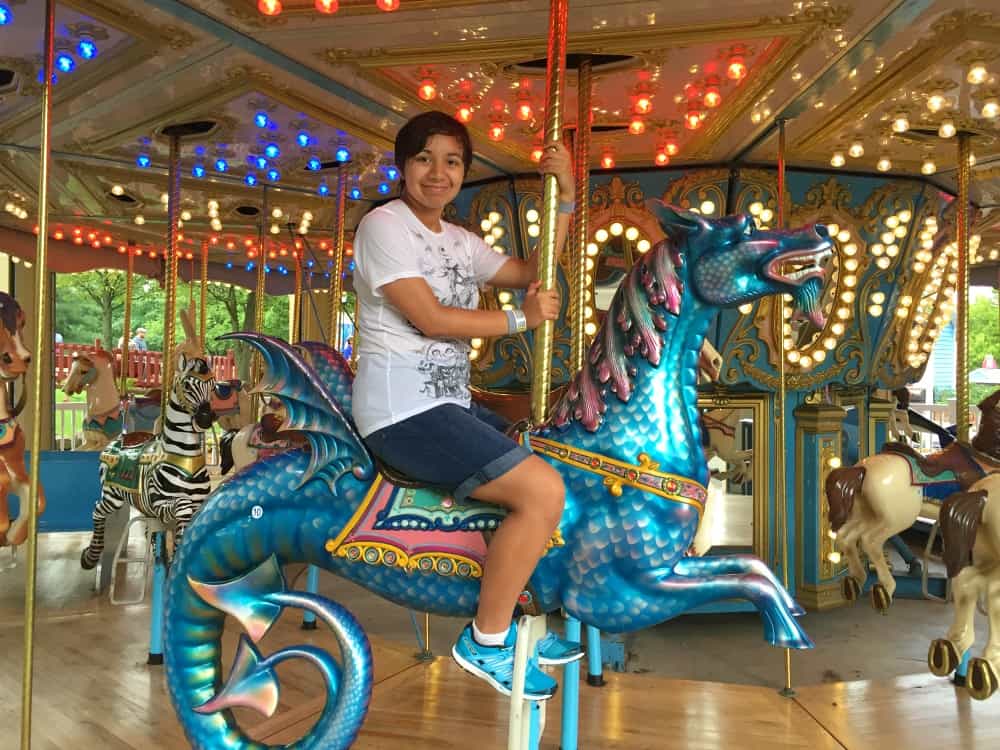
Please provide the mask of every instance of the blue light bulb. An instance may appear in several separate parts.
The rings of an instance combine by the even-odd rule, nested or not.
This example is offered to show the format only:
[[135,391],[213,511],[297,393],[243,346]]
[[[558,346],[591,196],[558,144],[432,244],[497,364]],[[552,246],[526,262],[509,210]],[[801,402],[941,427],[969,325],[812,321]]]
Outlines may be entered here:
[[395,181],[399,177],[398,169],[393,166],[387,167],[386,174],[389,180]]
[[136,160],[137,165],[141,168],[147,168],[151,165],[151,160],[149,156],[145,154],[139,154]]
[[386,194],[390,192],[390,187],[387,183],[383,182],[378,185],[378,192],[382,194]]
[[251,261],[247,263],[245,267],[247,271],[251,271],[254,269],[255,265],[253,261]]
[[350,151],[345,147],[341,147],[336,150],[335,157],[338,162],[344,163],[349,161],[351,157]]
[[268,115],[264,112],[257,112],[254,118],[255,125],[259,128],[266,128],[270,122]]
[[314,261],[310,259],[310,260],[307,261],[306,265],[308,268],[312,268],[314,265]]
[[276,182],[280,180],[280,172],[276,169],[270,169],[267,173],[268,180],[272,182]]
[[225,266],[227,270],[232,270],[233,266],[233,265],[232,261],[227,261],[229,262],[226,262]]
[[307,168],[312,171],[319,171],[322,167],[322,163],[319,158],[314,156],[309,159],[307,163]]
[[221,172],[226,172],[228,168],[228,164],[226,160],[222,158],[218,158],[215,163],[215,167],[216,171]]
[[325,196],[329,194],[329,186],[325,182],[321,182],[318,187],[317,191],[319,195]]
[[205,175],[205,169],[203,165],[199,164],[195,164],[192,169],[192,173],[193,177],[198,178],[203,178]]
[[203,145],[199,145],[195,147],[194,151],[197,156],[204,156],[205,154],[205,148]]
[[271,268],[269,265],[265,265],[264,268],[265,273],[269,273],[271,272]]
[[305,148],[309,146],[310,142],[310,137],[309,133],[305,131],[300,131],[297,136],[297,140],[300,147]]
[[55,65],[57,69],[64,73],[69,73],[73,71],[75,67],[75,61],[72,56],[65,52],[61,52],[55,56]]
[[3,3],[0,3],[0,26],[10,24],[13,20],[13,15],[11,11],[7,5]]
[[362,192],[359,188],[355,187],[349,191],[349,197],[353,200],[360,200],[362,196]]
[[268,162],[266,158],[258,156],[255,161],[257,168],[262,170],[267,168]]
[[95,42],[88,37],[84,37],[79,40],[76,48],[79,55],[82,59],[90,60],[96,57],[99,51]]
[[265,146],[264,153],[269,158],[277,158],[280,154],[280,150],[278,146],[274,143],[270,143]]
[[245,176],[244,181],[247,185],[252,187],[257,185],[258,179],[255,174],[249,173]]

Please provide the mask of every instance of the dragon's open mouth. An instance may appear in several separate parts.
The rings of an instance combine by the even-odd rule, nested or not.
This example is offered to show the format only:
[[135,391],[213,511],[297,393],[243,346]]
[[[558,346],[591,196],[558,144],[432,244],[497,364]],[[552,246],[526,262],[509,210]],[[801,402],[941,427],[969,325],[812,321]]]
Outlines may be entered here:
[[825,265],[832,256],[832,248],[827,244],[810,250],[795,250],[779,255],[768,262],[765,272],[772,280],[791,286],[796,308],[818,328],[822,329],[826,322],[821,307],[821,300],[825,277]]
[[766,270],[769,277],[774,280],[797,286],[812,278],[821,277],[825,274],[824,265],[832,256],[832,250],[828,247],[807,251],[796,251],[786,254],[780,255],[769,262]]

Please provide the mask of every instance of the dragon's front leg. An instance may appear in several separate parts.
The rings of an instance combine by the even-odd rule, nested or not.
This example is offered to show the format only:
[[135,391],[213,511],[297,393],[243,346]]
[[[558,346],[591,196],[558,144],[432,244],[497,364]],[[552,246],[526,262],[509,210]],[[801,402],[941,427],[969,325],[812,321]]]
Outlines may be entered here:
[[745,575],[750,574],[762,576],[774,586],[785,607],[795,616],[805,615],[805,610],[801,607],[778,580],[771,569],[760,559],[752,555],[744,554],[732,555],[682,558],[672,570],[676,575],[691,577],[729,575]]
[[[682,565],[683,560],[672,568],[653,569],[640,573],[633,582],[645,589],[654,597],[666,597],[673,602],[676,615],[707,603],[728,599],[744,599],[750,601],[764,618],[764,637],[769,644],[786,648],[806,649],[814,647],[812,642],[797,622],[773,578],[757,572],[748,572],[695,574],[691,567]],[[685,558],[688,560],[714,561],[719,558]]]

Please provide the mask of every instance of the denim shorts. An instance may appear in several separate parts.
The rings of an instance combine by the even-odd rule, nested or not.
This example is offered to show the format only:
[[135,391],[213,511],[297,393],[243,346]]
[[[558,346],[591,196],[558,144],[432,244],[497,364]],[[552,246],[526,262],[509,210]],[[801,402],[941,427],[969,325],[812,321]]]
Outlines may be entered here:
[[531,451],[503,433],[509,424],[504,418],[473,402],[469,409],[455,404],[443,404],[369,434],[364,440],[369,449],[385,464],[412,479],[451,490],[456,500],[463,500],[474,494],[477,488],[498,478],[532,455]]

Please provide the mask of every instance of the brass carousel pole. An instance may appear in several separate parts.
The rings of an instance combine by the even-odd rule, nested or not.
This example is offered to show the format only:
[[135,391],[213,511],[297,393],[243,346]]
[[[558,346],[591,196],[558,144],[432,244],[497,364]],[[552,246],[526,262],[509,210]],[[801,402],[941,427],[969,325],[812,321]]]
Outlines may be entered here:
[[[267,257],[265,245],[265,225],[268,214],[268,195],[267,184],[262,188],[262,200],[258,232],[257,255],[257,268],[255,292],[254,323],[253,330],[258,333],[262,333],[264,325],[265,271]],[[263,376],[263,356],[259,353],[254,354],[252,371],[254,384],[260,383]],[[262,398],[258,400],[256,416],[259,421],[263,413],[264,404]]]
[[[568,0],[551,0],[550,7],[546,101],[545,145],[554,144],[561,140],[563,95],[566,61],[566,41],[568,18]],[[531,413],[532,422],[537,425],[545,421],[547,416],[550,387],[554,329],[553,321],[544,321],[534,332]],[[555,175],[549,174],[544,177],[543,194],[542,229],[538,263],[539,279],[543,290],[554,289],[556,278],[556,230],[559,204],[558,183]]]
[[[786,360],[784,328],[782,324],[779,337],[779,383],[777,413],[776,468],[776,508],[779,514],[776,519],[781,548],[781,559],[783,586],[787,589],[789,585],[788,556],[788,524],[785,452],[787,440],[786,421]],[[785,205],[786,201],[786,121],[780,118],[777,122],[779,130],[779,136],[777,170],[777,225],[779,229],[786,229]],[[796,694],[792,686],[791,659],[791,650],[787,647],[784,651],[785,685],[780,694],[785,697],[792,697]],[[785,303],[782,296],[776,309],[780,313]]]
[[328,331],[328,343],[339,351],[342,347],[340,325],[339,325],[341,305],[343,260],[345,233],[346,189],[347,167],[345,163],[338,164],[336,200],[337,201],[335,238],[334,247],[334,259],[329,286]]
[[[523,694],[528,655],[546,632],[545,615],[522,618],[515,649],[513,685],[509,711],[508,750],[526,750],[530,745],[533,726],[540,733],[539,723],[543,722],[544,707],[525,700]],[[550,0],[545,117],[545,146],[557,144],[562,136],[563,95],[566,64],[566,43],[568,20],[568,0]],[[554,329],[553,321],[544,321],[534,332],[531,389],[531,422],[536,425],[543,423],[547,417],[550,387]],[[538,269],[541,290],[552,290],[556,281],[556,234],[559,204],[559,190],[556,175],[548,174],[543,177],[542,230],[538,253]]]
[[209,247],[209,243],[206,239],[202,244],[200,283],[200,291],[199,312],[200,316],[199,325],[199,334],[201,342],[204,345],[207,333],[207,295],[208,273]]
[[[40,458],[42,447],[42,419],[43,388],[51,388],[50,373],[41,365],[49,358],[40,356],[33,373],[32,403],[34,422],[31,439],[31,462],[27,502],[21,504],[21,511],[28,517],[27,562],[25,605],[20,742],[21,750],[31,750],[33,668],[37,574],[37,535],[38,531],[37,500],[39,489]],[[38,199],[39,223],[35,262],[35,291],[36,307],[35,344],[41,355],[45,341],[49,340],[48,319],[48,270],[47,266],[48,234],[48,187],[51,147],[50,143],[52,78],[54,67],[55,0],[46,0],[42,101],[41,106],[42,118]]]
[[178,220],[181,192],[181,152],[179,135],[170,135],[170,158],[168,179],[167,232],[165,267],[165,293],[166,297],[161,385],[162,389],[161,412],[165,415],[174,373],[173,353],[175,344],[176,322],[176,302],[178,279]]
[[971,136],[968,132],[959,132],[958,137],[958,196],[956,237],[958,258],[957,269],[958,274],[956,296],[956,411],[957,439],[965,443],[969,442],[969,420],[970,398],[968,358],[969,328],[968,308],[969,304],[969,199]]
[[577,372],[583,368],[586,349],[585,317],[587,284],[586,279],[586,249],[588,244],[589,204],[589,172],[591,137],[592,60],[585,56],[578,66],[578,108],[575,151],[576,195],[572,252],[570,259],[570,284],[571,292],[569,308],[571,340],[570,372]]
[[301,259],[302,249],[297,246],[293,252],[295,277],[295,282],[293,298],[293,311],[291,340],[294,344],[299,341],[301,337],[300,327],[301,323],[301,312],[303,289],[302,266]]
[[127,246],[126,291],[125,289],[124,319],[123,323],[124,331],[122,342],[120,382],[120,396],[124,399],[128,394],[128,381],[130,365],[130,347],[131,311],[134,282],[134,264],[135,248],[134,243],[130,241]]

